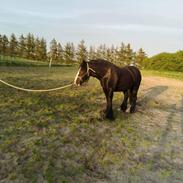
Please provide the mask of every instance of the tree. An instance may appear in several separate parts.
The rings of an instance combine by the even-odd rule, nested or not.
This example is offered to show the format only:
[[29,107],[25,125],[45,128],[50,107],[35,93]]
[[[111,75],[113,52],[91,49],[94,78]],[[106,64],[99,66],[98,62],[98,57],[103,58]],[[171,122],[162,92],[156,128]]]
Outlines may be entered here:
[[142,63],[145,58],[147,57],[145,52],[141,47],[136,54],[136,58],[135,56],[136,61],[136,65],[140,68],[142,67]]
[[111,54],[111,49],[109,48],[107,48],[106,53],[106,59],[110,61],[111,57],[112,57]]
[[9,41],[6,35],[3,35],[2,40],[2,54],[4,55],[8,55],[9,47]]
[[59,62],[63,62],[64,59],[63,56],[64,58],[63,53],[64,52],[62,47],[60,43],[58,43],[57,46],[57,58]]
[[3,41],[2,35],[0,33],[0,56],[2,53]]
[[26,39],[22,34],[19,38],[18,47],[18,56],[24,58],[26,58]]
[[47,44],[45,39],[43,37],[40,42],[40,48],[41,56],[41,60],[46,61],[47,59]]
[[105,44],[101,44],[97,49],[96,57],[102,59],[107,59],[107,49]]
[[77,53],[77,60],[80,64],[83,60],[87,60],[88,55],[87,54],[87,49],[85,45],[85,41],[83,40],[82,39],[78,46]]
[[58,61],[57,52],[57,42],[54,38],[50,43],[50,56],[53,62],[57,62]]
[[35,40],[34,35],[29,33],[27,36],[26,41],[26,58],[31,59],[35,59]]
[[101,48],[101,55],[103,59],[106,59],[107,57],[107,48],[105,44],[103,44]]
[[36,60],[41,60],[42,59],[40,45],[40,41],[38,37],[35,39],[35,51],[34,49],[35,57]]
[[46,60],[47,59],[47,55],[46,42],[42,37],[42,39],[36,38],[35,43],[35,58],[38,60]]
[[115,60],[116,55],[114,54],[116,54],[116,50],[113,44],[110,49],[110,58],[109,58],[111,62],[115,62],[116,58]]
[[73,62],[75,59],[75,53],[74,44],[69,42],[67,43],[66,44],[64,48],[64,61],[67,62]]
[[18,42],[16,38],[15,34],[12,34],[10,38],[9,49],[9,55],[12,57],[14,57],[18,55]]
[[126,59],[125,52],[126,54],[125,49],[125,44],[123,43],[121,43],[121,45],[118,50],[117,53],[117,60],[120,65],[124,65],[124,63]]
[[125,65],[130,65],[132,61],[133,57],[133,50],[131,49],[131,45],[129,44],[127,44],[125,51],[125,58],[126,56],[125,61]]
[[88,56],[89,60],[96,59],[96,55],[95,48],[96,47],[90,46]]

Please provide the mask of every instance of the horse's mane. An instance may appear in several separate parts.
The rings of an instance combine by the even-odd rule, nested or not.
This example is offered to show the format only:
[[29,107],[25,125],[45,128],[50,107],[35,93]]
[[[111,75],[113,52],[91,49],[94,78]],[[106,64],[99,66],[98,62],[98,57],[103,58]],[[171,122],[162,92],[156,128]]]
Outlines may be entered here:
[[97,59],[93,60],[88,61],[94,64],[98,64],[103,65],[104,64],[106,66],[113,66],[118,67],[116,65],[107,60],[103,59]]

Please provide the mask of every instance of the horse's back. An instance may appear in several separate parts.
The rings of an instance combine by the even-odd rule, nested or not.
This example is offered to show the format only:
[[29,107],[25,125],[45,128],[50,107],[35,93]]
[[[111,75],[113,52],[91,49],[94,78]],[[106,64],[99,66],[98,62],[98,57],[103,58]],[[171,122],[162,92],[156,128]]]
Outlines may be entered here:
[[140,85],[141,79],[142,78],[140,70],[136,67],[134,66],[126,66],[126,68],[130,71],[128,72],[132,72],[130,73],[133,78],[134,85],[135,84],[139,85],[138,84]]
[[137,68],[133,66],[126,66],[124,67],[119,69],[118,72],[118,80],[116,88],[117,91],[122,91],[120,90],[124,91],[132,88],[133,87],[139,88],[138,87],[140,86],[141,80],[141,74],[138,68]]

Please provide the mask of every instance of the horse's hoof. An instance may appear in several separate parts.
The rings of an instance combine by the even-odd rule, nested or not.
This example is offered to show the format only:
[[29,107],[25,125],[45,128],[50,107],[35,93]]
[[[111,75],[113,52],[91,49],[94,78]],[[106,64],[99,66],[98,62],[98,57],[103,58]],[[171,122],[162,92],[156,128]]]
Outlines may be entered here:
[[126,112],[127,108],[127,106],[120,106],[120,108],[122,112]]
[[134,108],[130,108],[130,113],[135,113],[136,111],[136,109]]
[[126,113],[126,109],[121,109],[121,113],[122,112]]
[[106,117],[108,120],[113,121],[116,119],[113,117],[108,118],[110,117]]
[[115,120],[114,116],[112,115],[106,115],[106,118],[112,121]]

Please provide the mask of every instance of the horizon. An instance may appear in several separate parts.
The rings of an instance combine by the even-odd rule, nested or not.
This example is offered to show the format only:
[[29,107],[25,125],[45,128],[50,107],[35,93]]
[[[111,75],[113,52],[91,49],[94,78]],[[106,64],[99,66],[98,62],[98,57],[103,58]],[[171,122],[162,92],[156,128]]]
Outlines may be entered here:
[[62,1],[56,0],[43,0],[37,1],[17,0],[15,3],[8,0],[3,2],[0,11],[1,34],[5,34],[9,37],[13,32],[17,36],[24,34],[32,33],[36,36],[45,38],[48,43],[54,38],[63,45],[67,42],[72,42],[77,45],[82,39],[85,40],[86,46],[92,45],[97,46],[104,43],[108,46],[114,45],[119,46],[122,42],[131,44],[133,49],[136,51],[140,48],[144,49],[146,53],[150,56],[163,52],[175,52],[181,50],[183,47],[183,13],[181,8],[183,4],[182,0],[156,0],[152,2],[148,2],[144,0],[139,1],[131,0],[122,0],[124,1],[116,0],[112,2],[108,0],[93,1],[75,0]]

